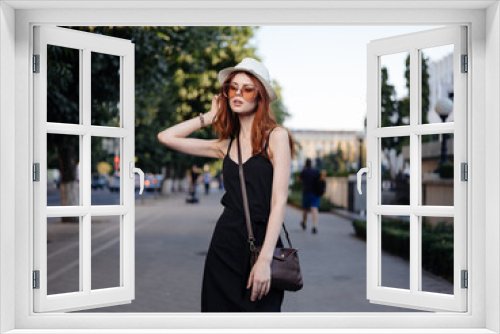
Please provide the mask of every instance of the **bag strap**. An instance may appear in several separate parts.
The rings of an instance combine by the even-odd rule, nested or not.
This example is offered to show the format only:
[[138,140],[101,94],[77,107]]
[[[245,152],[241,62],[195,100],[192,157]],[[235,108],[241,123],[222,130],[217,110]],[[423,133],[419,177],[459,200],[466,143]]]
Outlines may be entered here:
[[[241,149],[239,140],[239,136],[236,138],[237,142],[238,160],[240,181],[244,208],[246,223],[248,234],[248,241],[250,245],[250,249],[252,252],[256,249],[254,244],[255,240],[251,224],[249,208],[245,181],[243,167],[242,162]],[[293,248],[289,236],[289,235],[284,223],[282,225],[285,232],[286,238],[290,248]]]

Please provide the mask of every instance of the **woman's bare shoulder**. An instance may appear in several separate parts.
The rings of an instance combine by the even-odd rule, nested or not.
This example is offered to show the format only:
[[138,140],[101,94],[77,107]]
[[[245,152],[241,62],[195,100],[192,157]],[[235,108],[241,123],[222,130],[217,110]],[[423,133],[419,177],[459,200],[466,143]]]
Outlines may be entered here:
[[288,144],[288,132],[284,127],[280,126],[276,126],[276,127],[272,129],[272,133],[268,134],[268,139],[269,143],[268,146],[269,156],[271,159],[272,162],[273,160],[274,155],[273,152],[273,147],[275,151],[276,150],[282,150],[287,148]]
[[282,126],[275,126],[277,127],[273,128],[273,133],[277,133],[288,134],[288,130]]

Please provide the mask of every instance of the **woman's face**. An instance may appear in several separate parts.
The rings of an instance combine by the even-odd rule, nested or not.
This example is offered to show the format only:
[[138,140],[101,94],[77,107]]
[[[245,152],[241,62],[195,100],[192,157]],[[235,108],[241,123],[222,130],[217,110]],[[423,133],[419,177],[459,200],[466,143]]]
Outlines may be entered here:
[[[243,98],[242,93],[240,88],[235,96],[229,100],[231,110],[237,114],[245,114],[253,112],[256,110],[257,102],[257,97],[252,101],[247,101]],[[251,80],[250,76],[244,73],[238,73],[232,78],[231,83],[232,85],[237,84],[241,88],[245,84],[254,85],[253,81]]]

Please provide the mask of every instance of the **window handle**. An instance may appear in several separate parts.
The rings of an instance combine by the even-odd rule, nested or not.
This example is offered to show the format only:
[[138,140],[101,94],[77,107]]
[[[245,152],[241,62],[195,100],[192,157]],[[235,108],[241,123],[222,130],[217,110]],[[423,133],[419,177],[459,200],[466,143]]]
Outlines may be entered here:
[[144,187],[144,175],[143,171],[139,168],[135,168],[133,162],[130,162],[129,164],[130,178],[134,179],[134,189],[135,187],[135,173],[138,173],[140,177],[140,187],[139,194],[142,195]]
[[357,186],[358,192],[361,196],[362,193],[361,188],[361,177],[363,173],[367,173],[368,178],[371,178],[371,162],[367,162],[368,166],[360,169],[357,173]]

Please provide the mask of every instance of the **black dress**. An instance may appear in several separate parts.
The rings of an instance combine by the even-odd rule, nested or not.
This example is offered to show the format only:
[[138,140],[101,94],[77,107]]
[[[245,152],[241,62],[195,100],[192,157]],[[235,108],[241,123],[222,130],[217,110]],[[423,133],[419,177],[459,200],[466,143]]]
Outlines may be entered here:
[[[250,253],[240,183],[238,162],[229,156],[231,145],[234,139],[231,139],[226,156],[223,161],[223,176],[226,192],[221,200],[224,210],[216,224],[205,262],[202,288],[201,307],[201,312],[280,312],[285,291],[271,288],[269,294],[253,302],[250,300],[252,288],[248,289],[246,287],[250,271]],[[273,177],[273,164],[259,152],[243,163],[244,172],[252,226],[257,245],[263,244],[270,212]],[[276,245],[282,247],[282,242],[280,237]],[[267,141],[264,150],[267,157]]]

